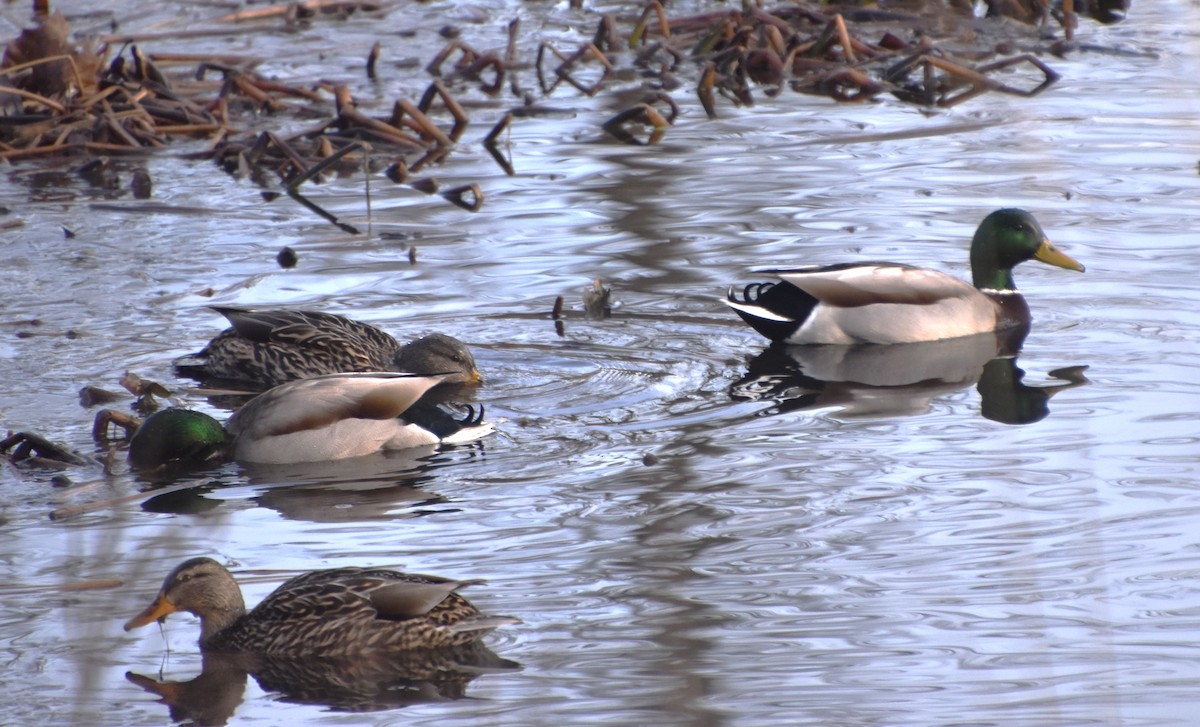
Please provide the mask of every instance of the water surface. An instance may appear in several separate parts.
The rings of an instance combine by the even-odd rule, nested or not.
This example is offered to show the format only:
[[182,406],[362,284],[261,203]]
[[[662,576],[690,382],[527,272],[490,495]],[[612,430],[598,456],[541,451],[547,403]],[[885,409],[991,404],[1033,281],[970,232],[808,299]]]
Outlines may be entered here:
[[[200,347],[224,323],[207,304],[310,306],[372,321],[405,338],[439,329],[471,343],[488,383],[477,395],[501,431],[478,447],[377,458],[299,473],[228,466],[195,476],[197,488],[49,521],[51,509],[138,493],[147,483],[96,466],[68,473],[85,490],[64,494],[46,473],[5,468],[0,647],[8,694],[0,722],[164,724],[169,712],[125,672],[186,681],[202,673],[191,617],[175,616],[165,630],[120,631],[178,560],[204,553],[233,564],[254,603],[290,574],[314,568],[367,563],[490,581],[470,594],[483,609],[524,619],[486,640],[493,652],[523,668],[483,674],[464,687],[469,698],[352,714],[281,699],[252,680],[232,695],[233,723],[286,724],[998,724],[1188,724],[1199,705],[1200,557],[1192,525],[1200,512],[1197,250],[1197,8],[1188,2],[1139,3],[1123,25],[1082,24],[1087,42],[1124,53],[1082,52],[1049,61],[1064,79],[1034,100],[990,95],[933,115],[892,100],[857,106],[792,93],[707,120],[690,91],[678,93],[684,113],[657,147],[621,146],[598,129],[613,109],[564,87],[548,100],[570,114],[522,119],[511,128],[515,176],[507,178],[477,143],[505,104],[484,103],[462,149],[434,173],[443,184],[480,183],[487,201],[476,215],[375,174],[368,217],[361,174],[308,187],[309,197],[363,232],[350,236],[284,197],[267,203],[256,186],[174,153],[126,161],[154,178],[154,211],[124,193],[88,188],[69,161],[7,168],[0,194],[9,221],[0,268],[7,290],[0,334],[0,420],[91,453],[90,416],[75,395],[86,383],[113,389],[124,370],[180,387],[169,362]],[[936,380],[900,387],[809,376],[819,362],[762,356],[765,345],[717,300],[755,267],[884,258],[918,263],[966,276],[966,244],[979,219],[1001,205],[1031,209],[1055,242],[1089,267],[1085,275],[1029,264],[1017,272],[1037,319],[1016,360],[939,370]],[[267,72],[336,77],[381,110],[429,82],[408,60],[440,46],[435,29],[451,21],[477,46],[501,47],[504,23],[519,12],[531,48],[538,33],[589,37],[596,16],[559,7],[431,6],[404,16],[419,31],[410,50],[386,30],[392,65],[372,87],[360,62],[380,32],[369,18],[320,24],[295,35],[238,37],[235,52],[265,54]],[[585,318],[580,291],[598,276],[614,289],[611,318]],[[286,244],[299,252],[299,267],[280,270],[274,256]],[[120,20],[126,30],[172,19],[149,14]],[[568,301],[561,334],[549,316],[557,295]],[[123,584],[82,591],[69,586],[103,578]],[[183,393],[179,401],[224,415],[205,399]],[[921,366],[975,359],[958,351]]]

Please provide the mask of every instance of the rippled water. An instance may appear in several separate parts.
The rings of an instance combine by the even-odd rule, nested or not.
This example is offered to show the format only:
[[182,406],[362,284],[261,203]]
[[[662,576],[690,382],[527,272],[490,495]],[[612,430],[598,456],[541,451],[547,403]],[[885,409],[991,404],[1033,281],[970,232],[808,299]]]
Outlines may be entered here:
[[[223,323],[206,304],[305,305],[373,321],[406,338],[437,329],[469,341],[489,381],[477,395],[501,431],[478,447],[373,458],[299,473],[230,466],[194,477],[196,488],[126,501],[56,522],[50,510],[136,494],[146,483],[91,467],[69,473],[82,490],[56,490],[49,474],[2,468],[0,651],[6,693],[0,723],[164,724],[169,709],[125,674],[186,681],[201,673],[194,623],[175,616],[164,633],[120,631],[178,560],[203,553],[234,563],[252,603],[295,571],[362,562],[490,581],[471,594],[483,609],[524,619],[488,638],[489,648],[522,667],[485,673],[465,684],[466,701],[427,701],[368,714],[342,713],[235,679],[210,697],[236,710],[233,722],[348,724],[1191,724],[1200,692],[1200,554],[1193,524],[1200,514],[1197,251],[1199,10],[1192,2],[1138,3],[1124,25],[1083,24],[1080,37],[1102,49],[1049,60],[1064,80],[1035,100],[988,95],[930,117],[895,101],[848,106],[790,93],[708,122],[688,92],[681,118],[656,148],[617,145],[597,128],[612,110],[564,89],[548,100],[571,114],[518,120],[510,137],[517,176],[505,177],[477,143],[502,106],[484,106],[462,149],[436,175],[445,184],[480,183],[487,200],[477,215],[375,176],[368,219],[361,175],[306,188],[312,199],[365,232],[349,236],[285,198],[265,203],[255,185],[169,153],[128,163],[151,171],[156,207],[86,186],[69,163],[10,167],[3,174],[5,303],[0,321],[0,421],[91,452],[90,416],[75,394],[86,383],[111,388],[126,369],[177,386],[170,361],[201,346]],[[1017,272],[1037,319],[1015,364],[969,350],[876,364],[763,356],[763,343],[716,300],[726,286],[761,266],[893,258],[966,274],[965,244],[981,216],[999,205],[1030,208],[1056,243],[1089,266],[1085,276],[1031,264]],[[369,21],[353,20],[275,39],[288,46],[266,69],[346,80],[382,106],[425,85],[398,35],[385,35],[393,63],[377,88],[361,79],[361,59],[378,34]],[[521,11],[524,32],[591,33],[595,16],[556,8],[432,5],[405,15],[431,49],[433,29],[453,21],[479,46],[503,45],[503,22]],[[596,276],[612,286],[616,306],[607,320],[584,317],[580,291]],[[880,370],[938,373],[904,382],[863,380]],[[300,266],[284,272],[273,259],[284,244],[298,250]],[[561,335],[549,315],[558,294],[568,300]],[[312,51],[332,34],[340,43],[332,61]]]

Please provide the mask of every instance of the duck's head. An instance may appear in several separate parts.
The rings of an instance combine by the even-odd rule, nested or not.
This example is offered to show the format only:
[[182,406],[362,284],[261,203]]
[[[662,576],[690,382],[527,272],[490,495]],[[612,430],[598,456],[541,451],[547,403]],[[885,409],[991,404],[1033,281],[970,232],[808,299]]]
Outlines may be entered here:
[[129,461],[133,467],[144,470],[166,467],[197,467],[221,461],[226,457],[231,439],[219,421],[204,413],[180,408],[168,408],[154,413],[145,419],[131,438],[129,449]]
[[228,570],[209,557],[197,557],[183,562],[169,573],[154,601],[140,613],[125,623],[124,630],[129,631],[155,621],[164,621],[168,615],[177,612],[191,612],[201,619],[201,643],[210,636],[221,631],[245,612],[244,601],[239,587]]
[[970,256],[973,280],[976,288],[996,290],[1015,290],[1011,274],[1012,268],[1023,262],[1033,259],[1058,267],[1083,272],[1084,266],[1060,250],[1051,243],[1033,215],[1022,209],[1008,208],[990,213],[980,224],[973,238]]
[[477,369],[473,356],[464,342],[447,335],[435,333],[411,342],[402,347],[397,353],[394,360],[394,370],[421,375],[448,374],[442,383],[477,384],[482,383],[483,378]]

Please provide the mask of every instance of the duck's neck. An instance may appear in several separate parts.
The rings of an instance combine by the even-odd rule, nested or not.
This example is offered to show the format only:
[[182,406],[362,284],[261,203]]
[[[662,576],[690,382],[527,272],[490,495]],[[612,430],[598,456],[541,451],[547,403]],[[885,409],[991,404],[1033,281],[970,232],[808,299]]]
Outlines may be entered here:
[[222,634],[227,631],[246,615],[244,602],[239,591],[225,594],[218,600],[210,604],[203,613],[199,613],[201,624],[200,644],[203,647],[212,643]]
[[1012,265],[1000,260],[998,252],[993,245],[973,244],[970,255],[970,259],[973,283],[976,288],[985,291],[1015,291],[1016,287],[1012,275]]
[[1011,269],[998,269],[982,270],[973,265],[972,270],[973,284],[978,289],[991,292],[1017,292]]
[[970,260],[973,282],[976,288],[985,291],[1017,291],[1012,275],[1012,268],[1021,261],[1021,257],[1016,257],[1009,252],[1011,246],[1001,245],[994,236],[982,225],[973,238],[970,253]]

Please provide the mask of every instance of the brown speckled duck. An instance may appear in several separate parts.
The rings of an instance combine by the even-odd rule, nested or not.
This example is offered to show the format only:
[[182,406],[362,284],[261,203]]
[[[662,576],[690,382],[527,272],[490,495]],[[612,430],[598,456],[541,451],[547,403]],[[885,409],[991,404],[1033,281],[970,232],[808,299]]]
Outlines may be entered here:
[[227,319],[232,326],[219,334],[201,351],[175,362],[180,372],[203,380],[212,379],[250,384],[259,389],[266,389],[293,380],[334,373],[373,371],[396,371],[423,375],[446,374],[445,383],[479,383],[482,379],[471,353],[464,343],[448,335],[435,333],[402,345],[391,335],[372,325],[330,313],[287,309],[255,310],[229,306],[212,306]]
[[512,616],[484,616],[456,590],[482,581],[460,581],[375,568],[343,568],[314,571],[287,580],[250,612],[246,611],[240,588],[227,569],[207,556],[185,561],[169,573],[153,603],[125,624],[126,631],[166,618],[170,614],[182,610],[197,615],[201,621],[200,649],[207,652],[248,652],[271,655],[339,657],[373,652],[450,647],[472,643],[499,626],[521,622]]

